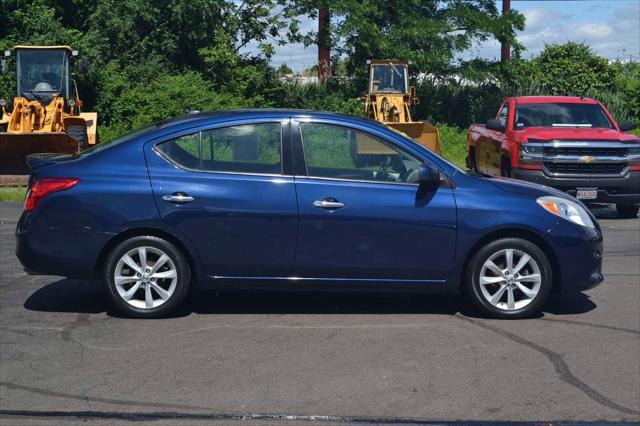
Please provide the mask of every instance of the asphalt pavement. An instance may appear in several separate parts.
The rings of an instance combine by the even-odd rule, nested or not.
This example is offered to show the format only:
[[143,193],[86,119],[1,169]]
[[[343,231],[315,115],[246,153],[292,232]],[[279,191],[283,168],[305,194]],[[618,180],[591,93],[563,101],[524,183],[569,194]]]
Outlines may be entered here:
[[321,293],[199,292],[190,295],[185,307],[171,319],[141,320],[122,318],[107,305],[100,283],[24,274],[14,254],[14,231],[22,203],[0,203],[0,420],[1,424],[75,424],[87,420],[101,424],[151,421],[155,424],[226,421],[236,424],[293,424],[315,422],[387,423],[457,421],[640,421],[640,219],[617,219],[612,209],[602,208],[596,211],[605,234],[604,283],[590,292],[553,297],[539,318],[515,321],[481,319],[461,296]]

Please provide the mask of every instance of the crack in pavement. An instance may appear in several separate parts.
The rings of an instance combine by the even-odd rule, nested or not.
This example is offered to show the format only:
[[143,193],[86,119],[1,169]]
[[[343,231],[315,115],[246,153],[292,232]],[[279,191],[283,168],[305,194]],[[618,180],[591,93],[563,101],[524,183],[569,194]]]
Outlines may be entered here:
[[640,415],[640,410],[638,410],[620,405],[611,400],[578,378],[571,370],[568,364],[564,359],[564,355],[556,352],[548,348],[514,334],[510,332],[470,318],[455,314],[454,317],[472,324],[499,335],[512,341],[530,348],[546,356],[553,365],[557,375],[562,381],[576,388],[596,402],[611,409],[627,414]]
[[79,395],[61,392],[47,390],[45,389],[22,385],[11,382],[0,382],[0,386],[2,386],[12,390],[19,390],[48,396],[85,402],[95,402],[115,405],[134,406],[152,408],[159,408],[177,410],[203,410],[210,411],[212,410],[206,407],[185,405],[147,402],[114,399]]

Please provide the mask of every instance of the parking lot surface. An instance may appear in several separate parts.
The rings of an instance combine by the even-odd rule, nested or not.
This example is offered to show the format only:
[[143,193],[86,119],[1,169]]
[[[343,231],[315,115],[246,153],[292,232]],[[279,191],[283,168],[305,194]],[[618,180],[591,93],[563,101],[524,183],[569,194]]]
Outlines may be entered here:
[[320,293],[200,292],[191,294],[184,309],[171,319],[141,320],[122,318],[107,305],[100,283],[24,274],[14,254],[14,229],[22,207],[21,203],[0,203],[0,420],[5,424],[44,424],[55,421],[67,424],[88,419],[104,423],[155,420],[154,424],[182,424],[188,421],[239,420],[261,423],[322,421],[331,422],[351,421],[528,420],[640,421],[640,219],[617,220],[612,209],[602,208],[596,211],[605,235],[604,284],[586,293],[553,297],[540,318],[516,321],[482,320],[461,296]]

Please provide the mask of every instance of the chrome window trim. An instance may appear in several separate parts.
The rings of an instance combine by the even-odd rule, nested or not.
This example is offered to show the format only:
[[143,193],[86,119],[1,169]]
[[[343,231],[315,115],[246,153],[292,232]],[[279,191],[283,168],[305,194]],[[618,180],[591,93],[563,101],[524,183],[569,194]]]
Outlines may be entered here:
[[[259,121],[243,122],[234,124],[230,124],[218,126],[196,130],[195,132],[182,134],[174,137],[153,142],[152,147],[152,151],[178,169],[185,171],[197,173],[204,173],[218,175],[236,175],[247,176],[270,177],[284,177],[293,178],[293,174],[284,174],[283,147],[283,125],[289,120],[267,120],[263,121]],[[180,138],[186,136],[192,135],[197,133],[199,136],[199,150],[201,151],[202,132],[212,130],[248,125],[269,124],[269,123],[280,124],[280,174],[264,173],[240,172],[207,170],[189,168],[179,164],[164,154],[157,146]],[[202,156],[200,151],[199,157]]]
[[310,179],[328,181],[345,182],[358,183],[391,185],[410,186],[418,187],[421,184],[417,183],[409,183],[397,182],[379,181],[365,180],[347,179],[337,178],[321,177],[302,175],[294,175],[293,177],[297,179]]

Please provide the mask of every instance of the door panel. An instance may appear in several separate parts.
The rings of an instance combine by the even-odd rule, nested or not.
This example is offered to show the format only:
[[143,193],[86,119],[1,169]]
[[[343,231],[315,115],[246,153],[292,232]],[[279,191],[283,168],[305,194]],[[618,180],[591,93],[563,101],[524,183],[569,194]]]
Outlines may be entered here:
[[[291,275],[297,235],[297,204],[293,177],[242,172],[248,170],[273,170],[280,161],[274,147],[266,149],[262,139],[273,137],[272,129],[235,128],[210,134],[202,133],[202,137],[194,138],[204,146],[183,144],[160,149],[162,154],[148,144],[145,149],[152,188],[162,220],[189,238],[196,248],[206,273],[213,276],[264,277]],[[220,173],[201,170],[217,168],[241,171]],[[181,167],[171,164],[164,155],[172,155],[171,159]],[[191,197],[193,201],[180,202],[180,197]],[[185,163],[199,170],[185,170]],[[257,143],[250,135],[255,134],[261,139]]]
[[[310,178],[296,178],[300,217],[298,248],[294,271],[296,276],[305,277],[381,279],[444,280],[449,276],[453,265],[456,233],[456,219],[455,204],[451,188],[441,188],[423,193],[417,186],[336,181]],[[345,206],[335,210],[327,210],[314,206],[314,202],[332,198]]]
[[296,177],[299,217],[299,238],[294,271],[296,276],[317,278],[439,280],[445,280],[451,271],[454,255],[456,232],[456,214],[454,197],[451,189],[444,187],[432,190],[421,189],[417,184],[418,171],[423,161],[389,141],[361,130],[327,123],[304,122],[293,126],[294,144],[302,147],[304,167],[300,167],[308,176]]

